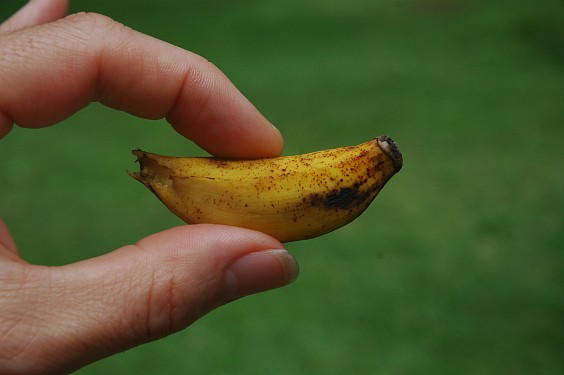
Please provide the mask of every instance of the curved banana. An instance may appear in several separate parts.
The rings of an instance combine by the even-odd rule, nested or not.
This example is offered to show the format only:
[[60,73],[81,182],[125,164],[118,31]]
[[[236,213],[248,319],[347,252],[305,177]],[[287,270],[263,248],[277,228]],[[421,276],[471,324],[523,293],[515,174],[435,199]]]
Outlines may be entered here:
[[389,179],[402,168],[402,156],[394,141],[385,135],[362,144],[292,156],[253,160],[232,160],[207,157],[177,157],[165,156],[134,150],[140,164],[140,172],[128,174],[145,185],[175,214],[188,223],[210,223],[231,225],[253,229],[269,234],[283,242],[287,242],[317,237],[343,226],[355,219],[364,211]]

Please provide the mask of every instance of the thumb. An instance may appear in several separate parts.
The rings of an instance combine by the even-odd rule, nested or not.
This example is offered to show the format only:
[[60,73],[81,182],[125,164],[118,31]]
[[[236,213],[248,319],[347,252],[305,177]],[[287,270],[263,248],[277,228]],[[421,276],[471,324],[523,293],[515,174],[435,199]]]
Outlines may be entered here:
[[[194,225],[174,228],[151,236],[134,245],[127,246],[106,255],[66,266],[51,268],[27,265],[29,269],[16,279],[20,293],[8,293],[9,301],[2,301],[3,316],[12,317],[18,324],[13,327],[0,327],[0,334],[4,331],[2,342],[10,343],[11,356],[10,369],[2,368],[2,355],[0,355],[0,370],[6,370],[10,373],[25,372],[41,369],[43,373],[72,371],[96,360],[143,343],[162,337],[182,329],[212,309],[243,296],[275,288],[289,283],[297,277],[298,269],[294,259],[277,240],[261,233],[238,228],[214,225]],[[22,350],[15,350],[20,343]]]

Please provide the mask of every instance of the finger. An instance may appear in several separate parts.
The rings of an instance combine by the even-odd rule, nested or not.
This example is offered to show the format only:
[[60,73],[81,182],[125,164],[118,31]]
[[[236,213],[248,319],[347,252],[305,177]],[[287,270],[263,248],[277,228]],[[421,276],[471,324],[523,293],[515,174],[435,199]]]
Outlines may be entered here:
[[60,121],[93,101],[99,101],[109,106],[149,119],[167,118],[176,130],[211,153],[219,156],[249,158],[276,156],[282,151],[282,140],[280,134],[213,64],[199,56],[129,29],[103,16],[92,14],[78,14],[47,24],[4,35],[0,40],[0,87],[7,88],[0,91],[0,112],[21,126],[30,127],[46,126]]
[[[211,310],[236,298],[286,285],[296,278],[298,270],[295,261],[277,240],[260,233],[239,228],[208,225],[195,225],[175,228],[146,238],[134,246],[128,246],[109,254],[72,265],[50,269],[48,275],[43,267],[26,273],[28,282],[37,286],[26,297],[28,313],[24,318],[33,317],[41,328],[35,331],[33,338],[17,355],[19,363],[41,368],[45,372],[67,373],[90,362],[136,345],[162,337],[181,329]],[[18,327],[2,337],[4,341],[18,342],[16,335],[29,337],[27,321],[20,319]]]
[[68,0],[31,0],[16,13],[2,24],[0,24],[0,33],[12,31],[53,21],[63,17],[66,15],[68,7]]
[[11,259],[20,259],[18,250],[16,244],[7,227],[2,219],[0,219],[0,256],[5,256]]

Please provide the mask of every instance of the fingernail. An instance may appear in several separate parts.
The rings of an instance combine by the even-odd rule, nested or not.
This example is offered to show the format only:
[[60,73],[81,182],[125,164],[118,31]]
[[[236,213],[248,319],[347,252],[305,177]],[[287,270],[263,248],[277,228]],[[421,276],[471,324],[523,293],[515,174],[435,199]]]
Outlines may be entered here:
[[226,296],[228,300],[233,300],[243,296],[261,292],[277,288],[288,284],[294,281],[297,277],[299,273],[299,269],[294,257],[285,250],[278,249],[261,251],[248,254],[237,260],[228,268],[225,278],[225,284]]

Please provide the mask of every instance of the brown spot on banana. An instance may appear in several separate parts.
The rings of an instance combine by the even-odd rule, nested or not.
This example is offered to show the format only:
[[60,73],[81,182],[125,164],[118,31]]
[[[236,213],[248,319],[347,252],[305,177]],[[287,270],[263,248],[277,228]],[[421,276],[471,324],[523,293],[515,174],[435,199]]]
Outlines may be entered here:
[[140,165],[140,172],[128,174],[142,183],[150,190],[174,213],[188,223],[213,223],[240,226],[264,232],[273,236],[283,242],[295,241],[319,236],[343,226],[362,214],[390,178],[402,168],[403,158],[396,144],[390,137],[382,136],[362,144],[298,155],[256,160],[236,160],[194,157],[175,157],[153,154],[138,150],[133,151]]
[[328,192],[322,193],[315,193],[310,196],[310,203],[316,207],[323,207],[329,209],[342,209],[347,210],[362,204],[370,197],[370,191],[360,192],[357,186],[347,187],[339,189],[334,189]]

